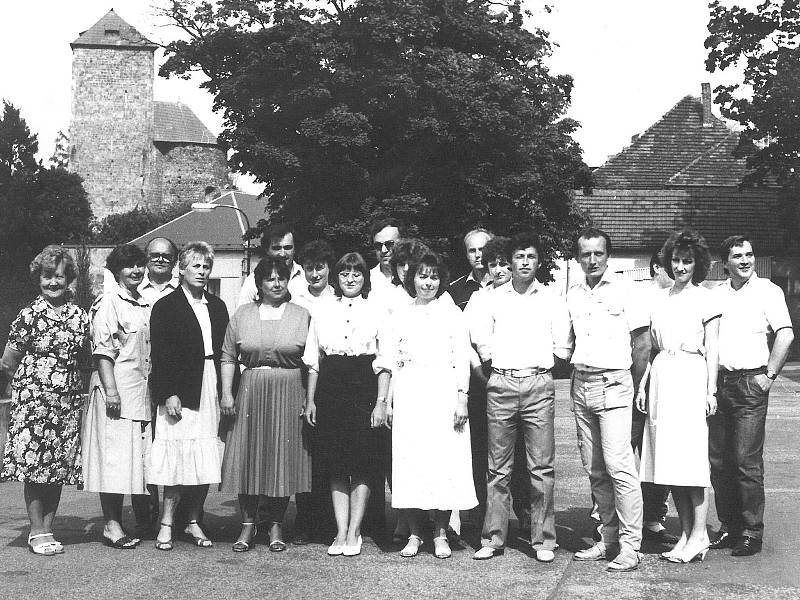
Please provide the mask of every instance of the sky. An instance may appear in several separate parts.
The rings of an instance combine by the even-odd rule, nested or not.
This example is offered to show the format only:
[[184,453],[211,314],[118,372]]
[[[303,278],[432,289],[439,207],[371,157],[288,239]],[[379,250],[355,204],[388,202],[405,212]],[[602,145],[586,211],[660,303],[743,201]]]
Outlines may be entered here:
[[[630,144],[630,138],[646,129],[686,95],[700,96],[701,82],[710,82],[713,86],[735,79],[735,74],[706,73],[704,41],[707,35],[708,8],[703,0],[528,0],[525,6],[533,12],[531,23],[550,32],[550,39],[556,46],[548,64],[553,72],[573,75],[575,85],[568,115],[582,124],[575,136],[584,151],[584,159],[589,166],[598,166]],[[69,44],[101,18],[110,8],[150,39],[164,44],[180,34],[157,16],[154,7],[164,0],[0,0],[0,96],[20,109],[32,132],[38,134],[41,159],[50,158],[58,130],[68,131],[70,114],[71,50]],[[199,80],[166,80],[156,76],[154,91],[155,100],[180,101],[191,107],[212,132],[219,133],[223,124],[222,117],[212,111],[212,97],[198,86]],[[243,178],[238,183],[244,190],[257,193],[261,189]],[[161,51],[156,52],[156,65],[163,61]],[[738,5],[753,5],[751,0],[738,1]],[[551,6],[550,13],[543,9],[545,2]]]

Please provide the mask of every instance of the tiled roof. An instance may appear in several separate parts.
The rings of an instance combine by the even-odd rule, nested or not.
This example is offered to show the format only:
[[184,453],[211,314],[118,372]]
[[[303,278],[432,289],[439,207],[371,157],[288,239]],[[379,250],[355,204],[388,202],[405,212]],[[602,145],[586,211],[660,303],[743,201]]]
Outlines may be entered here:
[[193,143],[217,145],[217,139],[200,120],[189,107],[178,102],[154,101],[154,118],[153,141],[160,142]]
[[89,29],[81,33],[77,39],[71,43],[71,47],[118,47],[127,48],[156,49],[157,45],[146,38],[132,26],[120,18],[112,9]]
[[734,159],[730,153],[736,146],[737,136],[723,122],[712,115],[708,126],[703,127],[703,109],[701,99],[691,96],[686,96],[661,118],[623,150],[593,172],[594,187],[605,189],[656,189],[673,186],[702,186],[737,185],[746,171],[745,159]]
[[[208,242],[217,250],[242,250],[242,236],[246,229],[246,223],[238,211],[227,208],[220,208],[206,213],[193,211],[185,214],[131,241],[133,244],[144,245],[154,237],[167,237],[176,243],[179,247],[190,241],[201,240]],[[236,191],[227,191],[211,202],[220,205],[233,205],[244,211],[248,218],[251,226],[255,226],[259,219],[265,218],[266,199]],[[258,240],[252,240],[251,245],[254,249],[258,247]]]
[[596,189],[589,196],[575,191],[575,199],[579,207],[587,212],[595,226],[610,234],[614,248],[635,250],[650,249],[660,246],[674,230],[684,227],[693,227],[704,236],[713,251],[725,237],[735,234],[749,235],[760,252],[780,250],[785,226],[778,190],[774,188],[761,188],[741,190],[721,187],[713,188],[694,187],[681,189],[641,190],[618,190]]

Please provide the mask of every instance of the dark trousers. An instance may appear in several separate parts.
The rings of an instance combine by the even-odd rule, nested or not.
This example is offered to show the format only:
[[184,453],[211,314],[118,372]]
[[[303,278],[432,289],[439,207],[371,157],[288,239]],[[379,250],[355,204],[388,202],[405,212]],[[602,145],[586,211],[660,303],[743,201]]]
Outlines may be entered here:
[[749,371],[729,373],[724,371],[720,373],[718,388],[718,412],[709,418],[709,449],[711,472],[711,482],[714,489],[716,509],[723,529],[735,535],[741,534],[760,539],[763,534],[763,518],[765,505],[763,451],[766,417],[768,406],[768,392],[763,391],[755,381],[755,374],[764,373],[764,368]]
[[[643,501],[643,521],[647,523],[664,522],[668,509],[667,502],[671,487],[642,481],[641,486]],[[648,416],[634,409],[632,415],[631,442],[634,452],[641,455],[644,427]]]

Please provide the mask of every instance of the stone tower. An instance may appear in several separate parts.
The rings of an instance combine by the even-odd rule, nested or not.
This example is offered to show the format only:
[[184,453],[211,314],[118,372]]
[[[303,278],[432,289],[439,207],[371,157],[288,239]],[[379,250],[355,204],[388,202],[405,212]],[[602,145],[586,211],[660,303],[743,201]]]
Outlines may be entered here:
[[154,52],[157,47],[117,15],[112,9],[88,30],[82,33],[71,45],[73,53],[70,137],[70,169],[81,176],[95,215],[98,219],[146,205],[149,190],[153,119]]

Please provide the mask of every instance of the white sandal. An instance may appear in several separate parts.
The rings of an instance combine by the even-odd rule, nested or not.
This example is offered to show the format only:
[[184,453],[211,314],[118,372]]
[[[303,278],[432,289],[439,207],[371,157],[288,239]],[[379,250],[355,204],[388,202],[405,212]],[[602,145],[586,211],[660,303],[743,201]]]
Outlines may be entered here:
[[411,534],[408,539],[408,543],[400,552],[400,556],[406,558],[415,557],[418,553],[419,549],[423,542],[423,540],[418,536]]
[[37,545],[32,545],[31,540],[44,537],[52,536],[52,533],[41,533],[43,534],[29,535],[28,538],[28,547],[31,552],[38,555],[49,556],[57,554],[63,554],[64,552],[62,544],[60,542],[56,541],[45,542]]
[[434,546],[434,554],[436,558],[443,559],[450,558],[452,554],[451,548],[450,547],[446,536],[442,536],[433,538]]

